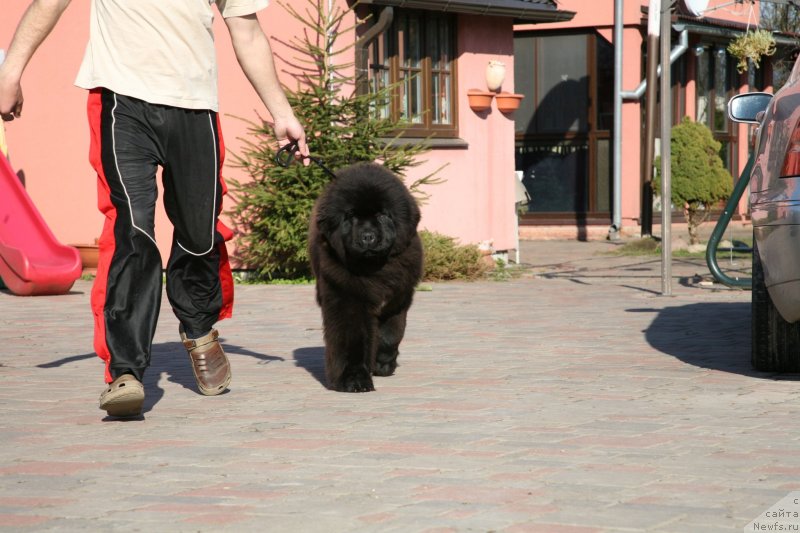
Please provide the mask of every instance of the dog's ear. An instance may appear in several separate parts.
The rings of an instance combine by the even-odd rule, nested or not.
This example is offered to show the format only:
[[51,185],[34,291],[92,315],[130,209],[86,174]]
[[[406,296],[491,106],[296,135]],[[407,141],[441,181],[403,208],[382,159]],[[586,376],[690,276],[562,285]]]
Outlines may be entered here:
[[414,228],[417,228],[421,220],[421,212],[417,201],[412,196],[413,201],[412,205],[413,205],[410,216],[411,220],[413,224]]

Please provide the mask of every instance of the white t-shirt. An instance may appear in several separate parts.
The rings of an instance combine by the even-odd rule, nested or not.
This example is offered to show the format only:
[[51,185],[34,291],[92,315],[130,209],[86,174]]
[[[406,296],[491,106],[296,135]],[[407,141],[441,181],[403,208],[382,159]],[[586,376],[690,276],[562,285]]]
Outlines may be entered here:
[[267,6],[269,0],[92,0],[90,18],[90,37],[75,85],[88,89],[103,87],[118,93],[152,103],[184,108],[218,110],[217,67],[212,24],[214,17],[211,4],[215,3],[224,18],[252,14]]

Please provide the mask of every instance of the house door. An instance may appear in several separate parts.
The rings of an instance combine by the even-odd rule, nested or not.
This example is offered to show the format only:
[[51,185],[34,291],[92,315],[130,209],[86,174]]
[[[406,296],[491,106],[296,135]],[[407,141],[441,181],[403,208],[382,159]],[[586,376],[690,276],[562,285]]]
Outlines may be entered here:
[[517,92],[527,95],[515,116],[516,144],[516,170],[520,172],[530,200],[521,218],[522,224],[583,223],[609,223],[611,202],[611,128],[613,121],[613,46],[597,34],[547,34],[532,32],[515,35],[515,85]]

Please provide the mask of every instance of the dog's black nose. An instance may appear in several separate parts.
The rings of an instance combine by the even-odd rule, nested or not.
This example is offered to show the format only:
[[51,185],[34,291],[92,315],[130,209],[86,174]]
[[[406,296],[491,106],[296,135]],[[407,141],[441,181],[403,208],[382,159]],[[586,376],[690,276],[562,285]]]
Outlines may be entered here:
[[375,245],[377,241],[377,237],[375,233],[370,231],[366,231],[361,234],[361,239],[363,247],[370,247]]

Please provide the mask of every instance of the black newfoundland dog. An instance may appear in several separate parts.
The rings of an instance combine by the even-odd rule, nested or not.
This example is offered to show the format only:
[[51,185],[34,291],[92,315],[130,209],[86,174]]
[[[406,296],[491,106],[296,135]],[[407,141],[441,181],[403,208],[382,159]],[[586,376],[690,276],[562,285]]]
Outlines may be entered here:
[[423,269],[423,249],[417,233],[420,211],[413,197],[399,178],[383,166],[373,163],[359,163],[341,169],[319,197],[312,213],[309,235],[309,253],[316,284],[317,301],[321,308],[324,328],[326,377],[330,389],[347,392],[365,392],[374,390],[372,375],[390,376],[397,366],[398,347],[404,335],[406,324],[406,316]]

